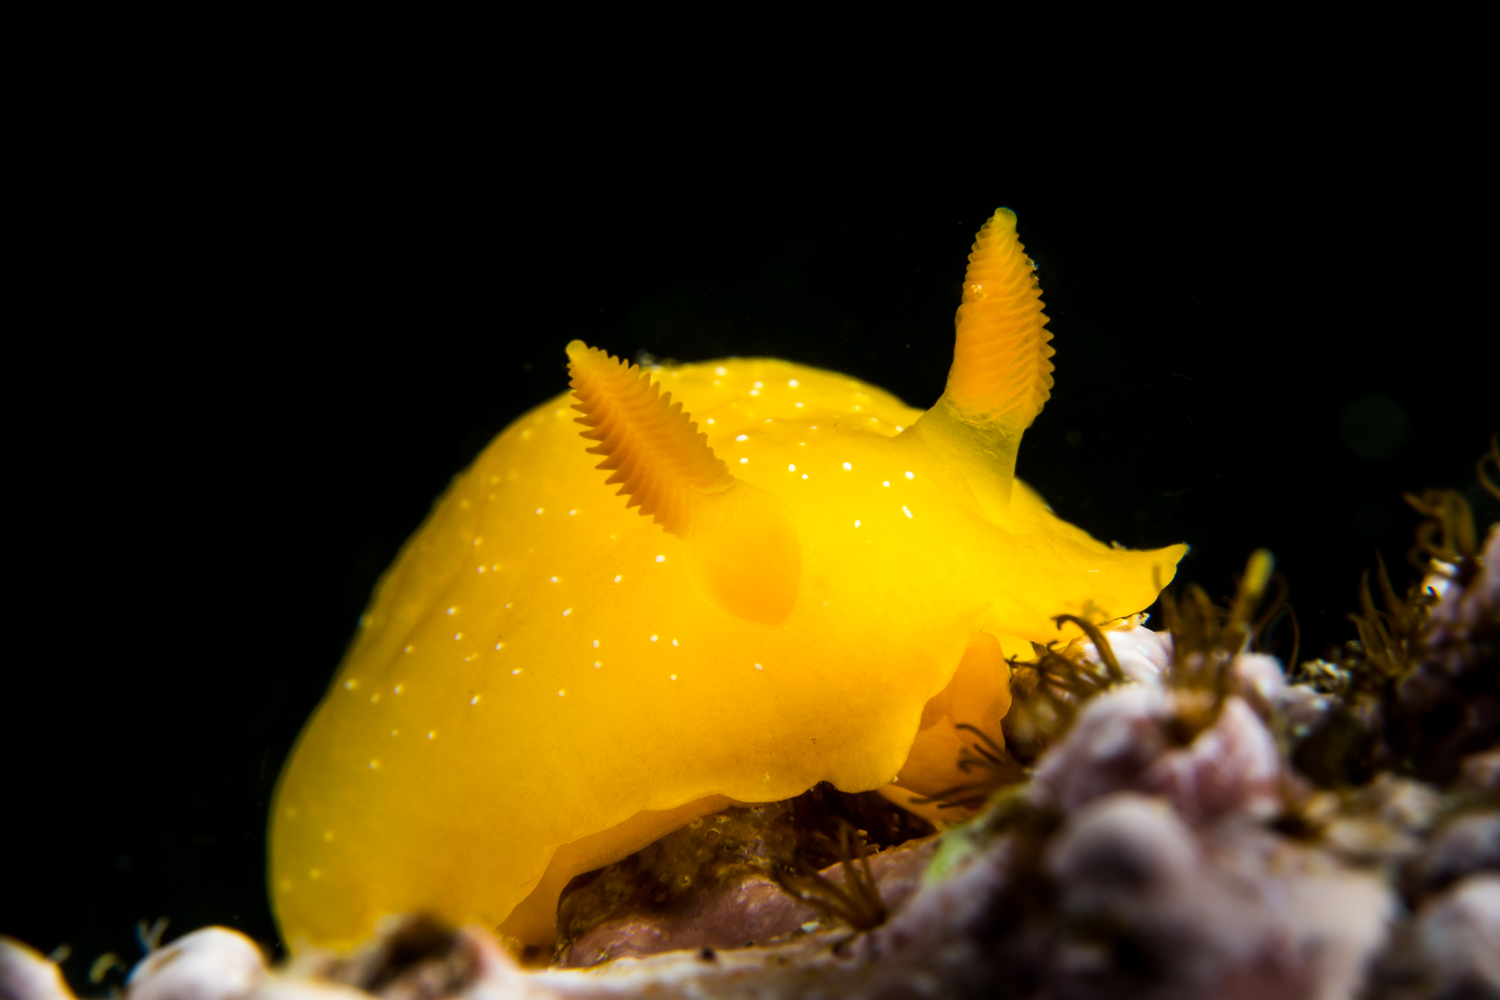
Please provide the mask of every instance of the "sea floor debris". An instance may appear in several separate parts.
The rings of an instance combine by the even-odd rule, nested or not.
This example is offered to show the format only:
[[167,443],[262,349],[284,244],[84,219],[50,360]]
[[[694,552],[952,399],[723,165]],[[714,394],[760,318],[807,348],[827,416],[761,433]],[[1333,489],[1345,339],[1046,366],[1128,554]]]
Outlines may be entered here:
[[[132,971],[124,991],[129,1000],[291,1000],[295,998],[527,998],[728,997],[1371,998],[1377,1000],[1500,996],[1500,563],[1500,527],[1493,527],[1483,546],[1445,552],[1426,584],[1399,600],[1382,574],[1383,608],[1366,599],[1356,641],[1339,660],[1309,660],[1287,677],[1277,659],[1253,651],[1253,611],[1270,577],[1253,558],[1234,607],[1220,614],[1192,591],[1169,607],[1167,632],[1126,621],[1016,667],[1040,691],[1067,688],[1069,669],[1083,677],[1057,705],[1024,721],[1033,748],[1058,738],[1026,763],[1028,780],[995,788],[972,817],[936,835],[866,811],[857,797],[817,791],[822,849],[779,842],[800,807],[794,802],[727,810],[575,885],[561,906],[565,942],[549,968],[529,969],[483,928],[446,929],[418,916],[393,919],[376,940],[354,956],[312,955],[269,969],[254,942],[221,927],[200,929],[149,953]],[[63,1000],[74,997],[51,962],[19,942],[0,938],[0,997]],[[828,901],[856,895],[875,890],[884,920],[872,928]],[[636,891],[686,878],[673,893]]]

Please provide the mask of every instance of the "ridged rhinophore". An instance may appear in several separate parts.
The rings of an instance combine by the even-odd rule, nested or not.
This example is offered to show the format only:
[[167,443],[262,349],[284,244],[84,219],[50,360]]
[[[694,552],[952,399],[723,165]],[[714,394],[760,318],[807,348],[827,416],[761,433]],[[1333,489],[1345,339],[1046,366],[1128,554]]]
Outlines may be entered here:
[[570,384],[579,403],[572,406],[584,415],[575,420],[589,428],[581,436],[601,443],[586,452],[605,457],[595,468],[614,471],[605,484],[622,484],[616,495],[629,496],[627,507],[639,506],[641,515],[650,515],[669,533],[684,538],[689,530],[693,494],[724,491],[734,482],[723,461],[717,458],[680,403],[671,403],[671,393],[663,395],[648,373],[576,340],[568,345]]
[[1002,207],[983,225],[973,245],[956,320],[955,354],[945,394],[970,420],[1011,424],[1017,432],[1029,427],[1051,394],[1054,353],[1032,261],[1027,257],[1017,235],[1015,213]]

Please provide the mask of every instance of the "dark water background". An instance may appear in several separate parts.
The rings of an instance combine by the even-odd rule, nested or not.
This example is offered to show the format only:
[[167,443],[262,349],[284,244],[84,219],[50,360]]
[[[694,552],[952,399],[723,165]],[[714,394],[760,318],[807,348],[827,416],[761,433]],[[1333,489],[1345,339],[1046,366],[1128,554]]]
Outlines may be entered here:
[[1011,170],[1006,150],[983,156],[940,144],[806,165],[816,156],[797,146],[747,160],[730,146],[651,153],[601,147],[557,170],[499,131],[472,146],[456,140],[393,153],[392,138],[305,137],[281,147],[220,146],[166,166],[146,183],[79,188],[66,216],[35,248],[40,310],[11,375],[11,486],[21,497],[3,710],[6,821],[0,929],[46,950],[67,942],[73,981],[106,949],[135,961],[134,922],[170,916],[168,937],[214,922],[275,942],[262,879],[266,804],[285,754],[332,673],[377,577],[450,479],[511,419],[564,389],[567,340],[681,360],[766,354],[851,373],[927,407],[943,389],[965,256],[977,227],[998,203],[1013,207],[1039,272],[1057,349],[1055,395],[1024,441],[1018,471],[1068,520],[1133,548],[1192,542],[1179,576],[1222,596],[1254,547],[1271,547],[1290,583],[1307,657],[1349,637],[1358,579],[1379,548],[1401,582],[1415,518],[1399,494],[1433,485],[1473,490],[1473,464],[1499,423],[1491,250],[1478,251],[1470,231],[1494,232],[1494,205],[1465,149],[1451,143],[1420,165],[1391,160],[1376,139],[1310,139],[1250,164],[1234,141],[1151,152],[1099,142]]

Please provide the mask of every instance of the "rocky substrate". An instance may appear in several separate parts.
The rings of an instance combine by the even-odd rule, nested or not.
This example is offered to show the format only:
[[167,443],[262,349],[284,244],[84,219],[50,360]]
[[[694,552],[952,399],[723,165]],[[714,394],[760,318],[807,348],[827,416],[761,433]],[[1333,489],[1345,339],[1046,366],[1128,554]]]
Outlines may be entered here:
[[[1365,641],[1340,663],[1317,661],[1289,682],[1277,661],[1217,636],[1127,626],[1102,633],[1112,656],[1085,642],[1069,652],[1079,669],[1111,673],[1116,681],[1078,703],[1067,733],[1031,763],[1027,783],[996,788],[977,816],[942,833],[884,847],[870,858],[868,874],[889,917],[858,931],[748,864],[663,912],[626,904],[603,875],[578,891],[616,902],[578,923],[549,969],[524,968],[485,928],[445,929],[419,917],[394,920],[356,956],[306,955],[284,967],[269,969],[254,942],[223,928],[200,929],[146,955],[127,980],[128,1000],[262,1000],[347,997],[422,998],[832,997],[1259,998],[1463,998],[1500,996],[1500,666],[1500,532],[1491,531],[1484,556],[1457,568],[1435,606],[1394,604],[1365,618],[1385,627],[1382,650]],[[19,942],[0,940],[0,996],[25,1000],[73,998],[54,965]],[[818,876],[845,891],[861,866],[833,863]]]

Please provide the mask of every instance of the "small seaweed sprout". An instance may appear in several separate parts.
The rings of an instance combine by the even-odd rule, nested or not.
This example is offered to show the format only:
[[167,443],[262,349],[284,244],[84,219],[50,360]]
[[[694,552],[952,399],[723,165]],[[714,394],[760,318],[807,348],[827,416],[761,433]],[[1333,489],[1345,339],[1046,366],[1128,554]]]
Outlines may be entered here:
[[1165,678],[1171,690],[1173,709],[1168,728],[1169,736],[1185,746],[1216,721],[1233,684],[1230,664],[1262,634],[1285,602],[1286,582],[1278,579],[1278,594],[1263,614],[1255,614],[1274,576],[1274,559],[1267,549],[1253,551],[1226,610],[1216,606],[1200,586],[1189,584],[1180,603],[1170,589],[1163,591],[1160,599],[1163,617],[1172,637],[1172,661]]
[[[1476,476],[1482,488],[1496,499],[1500,501],[1500,435],[1492,434],[1490,442],[1490,449],[1476,462]],[[1491,479],[1486,470],[1490,466],[1494,466],[1497,478]]]
[[[1368,694],[1390,699],[1396,687],[1417,668],[1428,650],[1424,649],[1432,609],[1439,599],[1434,590],[1434,580],[1466,588],[1481,571],[1473,510],[1460,492],[1450,489],[1427,489],[1419,496],[1407,492],[1402,498],[1425,518],[1415,529],[1415,543],[1406,558],[1426,578],[1409,586],[1404,599],[1397,596],[1380,551],[1376,550],[1376,575],[1382,607],[1377,607],[1370,590],[1370,570],[1363,572],[1358,593],[1360,613],[1348,615],[1359,637],[1345,644],[1341,663],[1323,672],[1336,675],[1341,684],[1332,691],[1342,695]],[[1494,465],[1500,470],[1500,443],[1492,436],[1489,450],[1476,462],[1476,475],[1483,488],[1500,499],[1500,486],[1488,479],[1487,466]]]
[[1090,670],[1091,679],[1095,682],[1096,688],[1092,693],[1125,681],[1126,676],[1120,666],[1111,646],[1104,638],[1102,632],[1097,625],[1086,620],[1070,614],[1056,615],[1052,619],[1060,630],[1065,622],[1073,623],[1082,630],[1094,644],[1104,672],[1102,677]]
[[1418,585],[1411,586],[1404,601],[1397,598],[1381,554],[1376,551],[1377,577],[1383,608],[1377,608],[1370,592],[1370,571],[1363,571],[1358,595],[1361,613],[1347,616],[1357,629],[1358,641],[1347,644],[1345,661],[1346,693],[1385,694],[1414,668],[1420,640],[1432,606],[1438,600],[1431,592]]
[[[1419,497],[1408,492],[1402,495],[1406,503],[1428,519],[1418,525],[1414,544],[1407,554],[1408,562],[1420,572],[1430,572],[1439,563],[1454,568],[1445,575],[1457,576],[1466,584],[1465,569],[1472,575],[1473,561],[1477,551],[1477,538],[1472,510],[1461,492],[1449,489],[1427,489]],[[1483,480],[1483,458],[1478,472]]]
[[[98,985],[104,984],[113,972],[121,982],[129,969],[116,953],[110,951],[99,955],[91,964],[88,974],[88,980],[91,984]],[[120,995],[116,983],[111,980],[110,987],[110,993],[111,997]]]
[[[1019,767],[1028,766],[1067,731],[1081,706],[1090,698],[1124,681],[1125,676],[1098,626],[1078,616],[1067,614],[1053,617],[1059,629],[1067,622],[1077,625],[1094,643],[1101,660],[1097,663],[1073,652],[1073,646],[1060,650],[1056,641],[1045,644],[1032,642],[1033,659],[1007,658],[1011,673],[1012,707],[1003,721],[1007,758]],[[1000,787],[1011,782],[1005,781],[995,785]]]
[[[1414,544],[1407,554],[1407,561],[1419,572],[1440,574],[1466,586],[1477,572],[1478,539],[1472,510],[1462,493],[1449,489],[1427,489],[1419,496],[1405,492],[1402,497],[1408,505],[1427,518],[1416,527]],[[1500,440],[1492,434],[1489,449],[1476,461],[1475,474],[1481,487],[1493,497],[1500,500],[1500,481],[1492,479],[1487,469],[1492,466],[1500,473]]]
[[[1406,557],[1424,576],[1399,597],[1379,551],[1373,575],[1368,568],[1359,579],[1358,613],[1348,615],[1358,635],[1328,658],[1299,665],[1292,678],[1339,698],[1332,719],[1300,746],[1295,760],[1300,770],[1329,788],[1361,785],[1383,769],[1442,784],[1454,779],[1464,755],[1492,747],[1500,681],[1495,650],[1500,649],[1500,617],[1486,607],[1481,574],[1485,572],[1473,512],[1463,495],[1456,490],[1430,489],[1403,499],[1424,518],[1415,529],[1415,544]],[[1500,444],[1492,435],[1487,452],[1476,462],[1476,475],[1483,490],[1500,499],[1500,488],[1489,470],[1500,470]]]
[[802,852],[795,852],[789,864],[774,864],[769,867],[769,876],[784,892],[809,905],[830,919],[843,922],[858,931],[869,930],[884,922],[888,914],[870,867],[868,848],[862,832],[857,830],[846,820],[839,816],[837,855],[844,875],[842,886],[825,877],[807,861]]
[[978,778],[942,790],[929,797],[911,799],[913,805],[936,804],[939,809],[953,809],[976,810],[984,805],[997,790],[1025,781],[1029,771],[1011,755],[1005,746],[975,726],[964,723],[956,725],[955,729],[968,732],[976,738],[974,742],[961,748],[958,769],[965,774],[978,773]]
[[1291,630],[1291,646],[1289,655],[1282,659],[1282,663],[1293,664],[1297,662],[1301,644],[1300,625],[1293,607],[1287,600],[1289,588],[1285,575],[1274,571],[1270,581],[1277,587],[1277,592],[1257,618],[1250,629],[1250,649],[1258,653],[1274,653],[1279,645],[1280,624],[1287,622]]
[[143,918],[137,922],[136,931],[137,941],[143,953],[148,955],[161,947],[161,939],[170,921],[168,917],[162,916],[149,926]]

